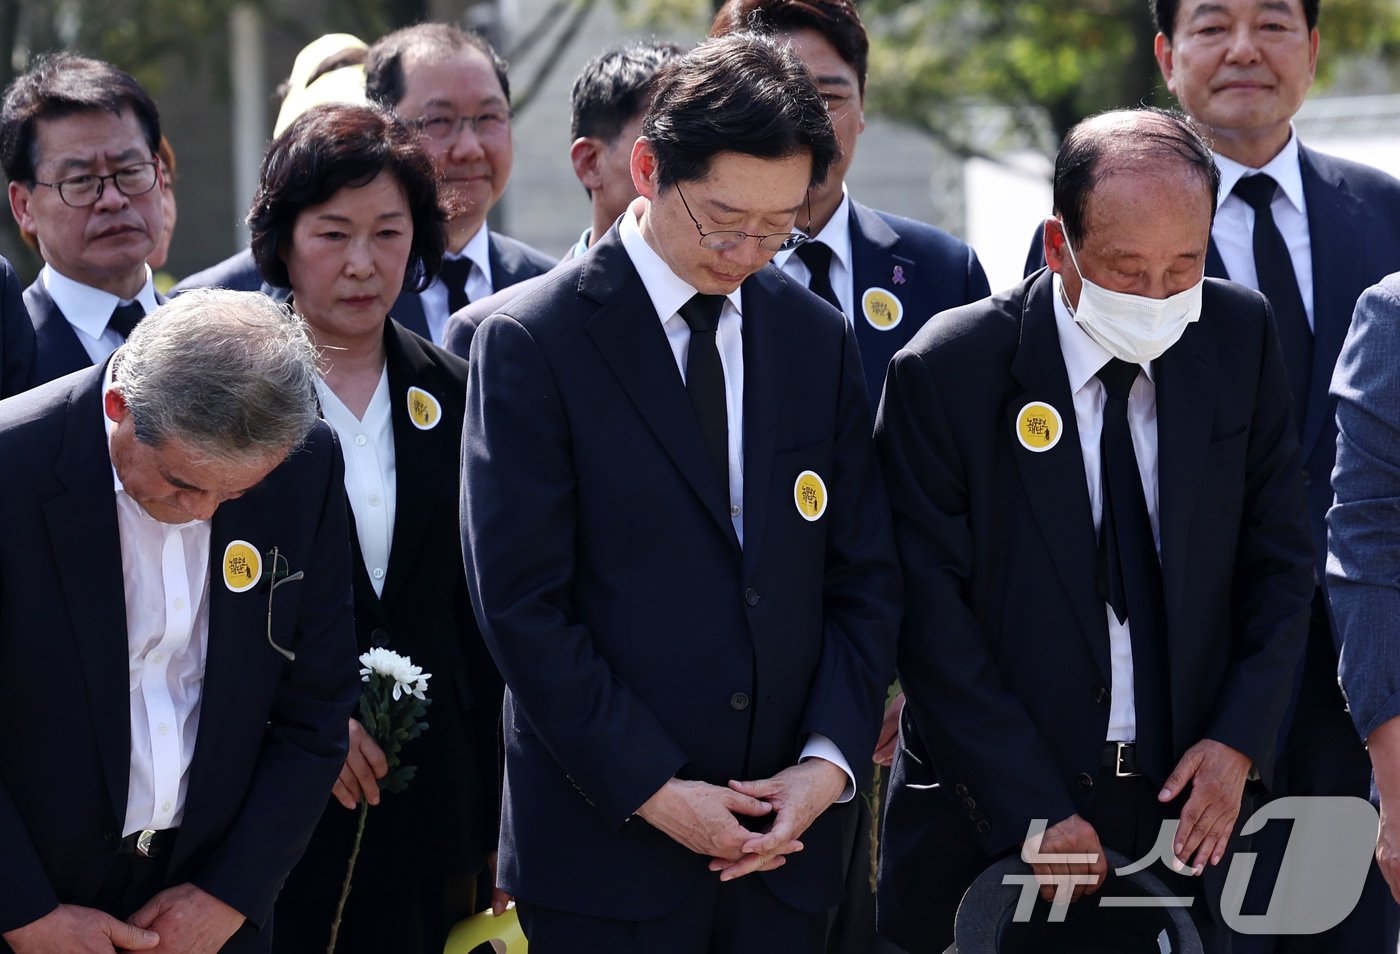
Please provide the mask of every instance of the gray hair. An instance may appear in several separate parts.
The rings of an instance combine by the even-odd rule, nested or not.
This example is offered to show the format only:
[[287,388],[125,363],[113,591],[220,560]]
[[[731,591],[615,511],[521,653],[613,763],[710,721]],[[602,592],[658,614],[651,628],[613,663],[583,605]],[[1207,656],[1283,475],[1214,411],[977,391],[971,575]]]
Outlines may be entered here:
[[204,288],[182,294],[143,318],[132,332],[115,365],[113,386],[122,396],[131,413],[137,439],[156,448],[172,438],[214,461],[241,461],[273,455],[283,456],[300,446],[319,417],[315,385],[319,358],[300,318],[263,294]]

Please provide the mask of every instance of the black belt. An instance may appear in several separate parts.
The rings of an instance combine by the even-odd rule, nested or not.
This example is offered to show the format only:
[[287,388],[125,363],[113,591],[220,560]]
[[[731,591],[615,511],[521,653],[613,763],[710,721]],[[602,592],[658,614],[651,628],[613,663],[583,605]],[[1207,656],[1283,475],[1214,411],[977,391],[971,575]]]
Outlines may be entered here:
[[1113,770],[1115,776],[1121,778],[1139,777],[1143,774],[1139,769],[1137,760],[1135,743],[1129,742],[1106,742],[1103,750],[1102,767]]
[[142,830],[126,836],[118,844],[118,853],[149,858],[159,857],[167,853],[174,844],[178,829],[169,829],[165,830]]

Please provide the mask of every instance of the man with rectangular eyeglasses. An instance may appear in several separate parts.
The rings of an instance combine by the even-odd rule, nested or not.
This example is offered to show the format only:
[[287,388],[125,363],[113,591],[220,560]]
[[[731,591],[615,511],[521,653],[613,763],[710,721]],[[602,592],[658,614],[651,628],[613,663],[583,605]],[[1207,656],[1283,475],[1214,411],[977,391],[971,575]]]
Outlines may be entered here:
[[[20,228],[34,236],[46,265],[23,297],[34,332],[31,353],[25,357],[26,379],[8,391],[35,386],[106,359],[125,339],[140,318],[163,301],[154,289],[147,259],[164,229],[157,150],[160,139],[159,116],[154,102],[130,75],[107,63],[65,53],[44,58],[10,85],[0,108],[0,164],[9,182],[10,208]],[[6,322],[26,318],[6,312]]]

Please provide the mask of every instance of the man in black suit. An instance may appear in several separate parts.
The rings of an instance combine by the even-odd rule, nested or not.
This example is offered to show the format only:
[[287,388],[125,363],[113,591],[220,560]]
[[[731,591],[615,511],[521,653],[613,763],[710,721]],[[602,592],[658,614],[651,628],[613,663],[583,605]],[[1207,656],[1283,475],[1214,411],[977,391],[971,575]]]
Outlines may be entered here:
[[160,304],[146,260],[163,232],[164,217],[156,152],[161,138],[157,106],[131,76],[109,64],[64,52],[46,57],[11,83],[0,106],[0,164],[8,180],[10,208],[21,230],[34,234],[46,265],[23,296],[36,339],[23,386],[5,386],[10,394],[105,360],[143,316]]
[[209,291],[182,296],[148,316],[110,360],[0,403],[0,457],[18,464],[0,469],[0,718],[17,729],[0,737],[0,946],[20,954],[125,950],[269,951],[273,900],[309,837],[346,754],[346,718],[358,690],[350,599],[350,552],[340,458],[327,426],[317,420],[315,350],[297,320],[259,294]]
[[810,207],[798,216],[812,240],[795,250],[775,255],[775,263],[843,312],[856,332],[872,405],[877,405],[890,359],[934,313],[988,296],[991,289],[976,254],[967,244],[930,225],[865,206],[849,196],[845,180],[865,124],[863,111],[869,42],[855,5],[848,0],[728,0],[718,11],[711,27],[712,37],[753,28],[771,32],[789,42],[812,73],[829,111],[842,153],[826,182],[810,191]]
[[[635,42],[605,50],[587,62],[574,81],[571,96],[571,164],[590,201],[591,223],[562,259],[561,264],[581,255],[602,237],[638,194],[631,178],[630,158],[650,96],[653,80],[659,67],[682,52],[674,43]],[[472,302],[450,316],[441,346],[464,358],[469,356],[471,338],[480,322],[517,297],[547,280],[544,273]]]
[[33,351],[34,333],[22,297],[18,279],[14,270],[8,261],[0,256],[0,398],[11,396],[24,388]]
[[[1400,181],[1367,166],[1318,153],[1301,144],[1290,123],[1312,83],[1319,49],[1319,0],[1154,0],[1155,54],[1167,84],[1187,113],[1208,130],[1222,178],[1207,271],[1260,290],[1271,300],[1290,376],[1294,413],[1301,445],[1317,582],[1307,647],[1281,749],[1278,795],[1370,795],[1370,766],[1360,737],[1354,729],[1337,682],[1338,659],[1325,601],[1326,513],[1333,500],[1331,481],[1337,446],[1336,404],[1327,391],[1361,291],[1400,268]],[[1317,936],[1242,939],[1236,947],[1245,952],[1395,952],[1395,928],[1386,929],[1387,908],[1395,914],[1377,868],[1355,913],[1339,927]],[[1271,896],[1288,835],[1287,825],[1273,824],[1255,840],[1261,855],[1252,884],[1261,905]],[[1294,904],[1285,877],[1274,905]]]
[[[1074,127],[1056,159],[1055,215],[1044,228],[1048,267],[1001,296],[936,316],[893,361],[877,427],[909,593],[898,668],[909,702],[885,820],[879,910],[881,931],[910,951],[941,951],[951,940],[953,913],[965,888],[993,858],[1022,848],[1048,855],[1091,855],[1093,863],[1035,862],[1042,877],[1075,878],[1073,897],[1097,890],[1106,872],[1103,847],[1139,859],[1152,853],[1162,820],[1181,818],[1170,850],[1205,877],[1194,881],[1155,865],[1192,904],[1210,951],[1229,949],[1216,909],[1230,843],[1250,775],[1271,783],[1277,736],[1302,648],[1312,576],[1296,435],[1289,410],[1286,373],[1266,303],[1255,293],[1203,277],[1218,174],[1205,141],[1183,116],[1145,110],[1104,114]],[[1027,840],[1035,819],[1047,823],[1042,839]]]
[[840,897],[840,829],[826,807],[855,793],[851,768],[869,759],[889,678],[900,593],[884,493],[868,432],[868,401],[853,334],[841,315],[766,263],[792,236],[808,187],[824,178],[838,150],[827,114],[800,61],[770,38],[739,35],[709,41],[663,68],[630,165],[640,198],[588,253],[481,325],[474,342],[463,447],[463,532],[473,603],[506,682],[506,777],[500,853],[500,881],[515,897],[533,951],[824,950],[826,914]]
[[444,203],[448,213],[448,251],[438,277],[422,293],[404,292],[391,311],[391,318],[436,344],[441,344],[448,317],[467,303],[551,269],[556,260],[526,244],[490,230],[485,218],[500,199],[510,176],[513,154],[509,81],[505,63],[482,36],[442,23],[425,23],[394,31],[370,45],[365,66],[367,99],[388,108],[421,131],[426,146],[441,174]]

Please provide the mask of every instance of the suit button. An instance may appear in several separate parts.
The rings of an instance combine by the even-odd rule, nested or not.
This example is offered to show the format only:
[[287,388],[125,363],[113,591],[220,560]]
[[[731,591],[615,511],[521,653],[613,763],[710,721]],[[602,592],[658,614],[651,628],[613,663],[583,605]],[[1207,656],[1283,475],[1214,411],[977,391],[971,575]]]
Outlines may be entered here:
[[1311,483],[1311,478],[1309,470],[1304,469],[1301,473],[1304,486],[1309,487]]
[[970,792],[964,784],[959,783],[955,787],[955,793],[959,796],[967,796]]
[[740,692],[736,692],[731,697],[730,702],[731,708],[737,711],[741,711],[745,709],[749,706],[750,700],[747,694]]
[[380,628],[375,628],[370,635],[370,647],[387,648],[390,642],[390,635],[387,630]]
[[104,841],[110,844],[116,844],[120,839],[117,833],[112,830],[104,830],[102,833],[102,837]]
[[750,587],[745,590],[744,599],[749,606],[756,606],[759,602],[761,597],[756,589]]
[[989,832],[991,827],[989,822],[985,821],[981,821],[976,824],[976,831],[981,834],[985,834]]
[[977,802],[971,797],[964,797],[962,801],[963,806],[968,809],[975,809]]
[[1078,782],[1081,787],[1087,789],[1092,789],[1094,785],[1094,779],[1089,773],[1080,773],[1078,777]]
[[1109,691],[1102,686],[1095,689],[1093,695],[1094,701],[1099,704],[1105,704],[1109,701],[1110,695]]

